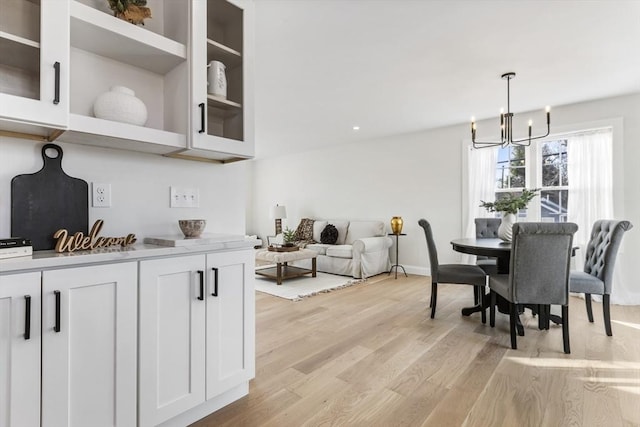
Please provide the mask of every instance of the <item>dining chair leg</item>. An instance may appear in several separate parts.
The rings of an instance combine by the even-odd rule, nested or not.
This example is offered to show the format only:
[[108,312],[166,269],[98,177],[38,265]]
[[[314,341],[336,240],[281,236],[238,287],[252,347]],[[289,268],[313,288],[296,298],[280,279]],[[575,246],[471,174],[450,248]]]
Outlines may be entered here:
[[478,303],[481,309],[481,320],[483,324],[486,324],[486,307],[484,299],[484,295],[485,291],[484,287],[473,286],[475,290],[476,288],[478,295]]
[[549,330],[550,324],[550,315],[551,317],[550,305],[546,304],[548,305],[542,305],[543,321],[545,330]]
[[511,346],[513,350],[517,349],[516,334],[516,317],[518,316],[518,312],[516,304],[512,303],[510,303],[510,328]]
[[592,301],[591,294],[587,293],[585,293],[585,301],[588,319],[592,324],[594,322],[592,310]]
[[491,290],[490,293],[490,326],[493,327],[495,326],[495,314],[496,298],[496,294],[495,292]]
[[569,330],[569,322],[568,305],[562,305],[562,326],[563,338],[564,354],[570,354]]
[[536,305],[536,309],[538,317],[538,326],[539,330],[544,330],[544,317],[542,314],[543,307],[541,304],[537,304],[539,305]]
[[431,304],[431,319],[434,319],[435,315],[437,300],[437,285],[436,283],[432,283]]
[[610,296],[609,294],[605,294],[604,293],[602,302],[604,318],[605,328],[607,336],[612,336],[612,332],[610,314]]

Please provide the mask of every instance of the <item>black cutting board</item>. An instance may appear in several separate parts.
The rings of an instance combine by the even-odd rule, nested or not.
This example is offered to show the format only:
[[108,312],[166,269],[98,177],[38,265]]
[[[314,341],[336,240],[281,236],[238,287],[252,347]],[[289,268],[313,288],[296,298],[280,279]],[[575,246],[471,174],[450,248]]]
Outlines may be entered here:
[[[57,144],[45,144],[42,148],[42,155],[44,164],[41,170],[35,173],[18,175],[13,178],[11,184],[11,235],[31,239],[34,250],[46,250],[55,248],[55,241],[52,236],[58,229],[65,228],[71,236],[76,232],[88,233],[88,186],[86,181],[68,176],[62,169],[63,150]],[[52,157],[57,151],[57,156]]]

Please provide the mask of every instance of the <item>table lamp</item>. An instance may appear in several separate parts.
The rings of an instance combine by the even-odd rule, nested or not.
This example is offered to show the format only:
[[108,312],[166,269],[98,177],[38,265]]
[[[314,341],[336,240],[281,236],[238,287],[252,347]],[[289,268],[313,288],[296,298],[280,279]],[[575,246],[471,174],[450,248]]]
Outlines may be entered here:
[[278,205],[271,207],[270,215],[271,219],[275,219],[275,232],[276,236],[282,232],[282,224],[281,220],[287,218],[285,206]]

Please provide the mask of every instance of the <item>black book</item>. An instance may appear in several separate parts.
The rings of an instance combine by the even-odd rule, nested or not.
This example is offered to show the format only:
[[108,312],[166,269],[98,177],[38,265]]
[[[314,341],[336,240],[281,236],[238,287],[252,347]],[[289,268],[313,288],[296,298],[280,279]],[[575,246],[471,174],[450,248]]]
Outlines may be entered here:
[[18,237],[14,237],[10,238],[0,239],[0,249],[7,248],[11,248],[28,246],[32,246],[31,240],[26,238]]

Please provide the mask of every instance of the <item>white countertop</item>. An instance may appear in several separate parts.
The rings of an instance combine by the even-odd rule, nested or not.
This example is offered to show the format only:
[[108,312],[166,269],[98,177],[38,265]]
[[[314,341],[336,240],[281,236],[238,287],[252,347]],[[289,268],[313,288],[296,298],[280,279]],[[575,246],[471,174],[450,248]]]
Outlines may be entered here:
[[[34,252],[32,256],[4,259],[0,260],[0,275],[4,274],[66,267],[142,260],[149,258],[183,255],[230,250],[248,249],[260,244],[259,240],[245,238],[243,235],[208,234],[199,239],[188,239],[190,243],[184,243],[185,239],[181,236],[165,236],[153,238],[145,238],[145,243],[135,244],[124,248],[117,246],[86,251],[79,251],[68,253],[59,253],[52,250]],[[158,241],[177,242],[174,246],[163,246],[147,243],[154,240]]]

